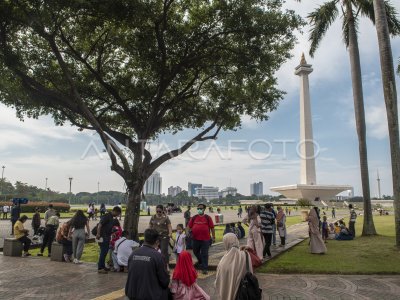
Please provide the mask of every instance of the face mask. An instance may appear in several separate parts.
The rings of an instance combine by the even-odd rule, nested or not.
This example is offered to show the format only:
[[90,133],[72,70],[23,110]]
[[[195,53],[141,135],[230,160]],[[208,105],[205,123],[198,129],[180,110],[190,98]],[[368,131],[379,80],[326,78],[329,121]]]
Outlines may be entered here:
[[198,214],[202,215],[203,214],[203,210],[201,209],[196,210],[198,211]]

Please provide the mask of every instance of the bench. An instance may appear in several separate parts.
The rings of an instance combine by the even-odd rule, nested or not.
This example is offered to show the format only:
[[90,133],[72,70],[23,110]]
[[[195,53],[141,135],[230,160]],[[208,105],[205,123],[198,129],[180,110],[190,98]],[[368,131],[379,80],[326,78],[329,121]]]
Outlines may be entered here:
[[22,255],[23,250],[23,246],[21,242],[15,238],[6,238],[4,241],[3,251],[3,255],[6,256],[12,256],[21,257]]
[[51,253],[51,257],[50,259],[51,261],[55,261],[64,262],[64,256],[63,256],[66,252],[63,244],[57,242],[53,242],[52,245],[51,249],[52,249]]

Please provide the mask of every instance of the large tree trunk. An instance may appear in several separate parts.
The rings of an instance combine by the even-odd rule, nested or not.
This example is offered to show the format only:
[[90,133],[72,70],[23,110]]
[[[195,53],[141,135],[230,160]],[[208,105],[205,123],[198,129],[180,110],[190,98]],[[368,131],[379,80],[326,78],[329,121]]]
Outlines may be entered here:
[[395,217],[396,246],[400,248],[400,152],[398,114],[396,85],[395,81],[395,77],[389,32],[386,15],[386,12],[383,0],[374,0],[375,25],[377,32],[380,56],[381,68],[384,96],[387,114],[388,127],[390,144],[392,171],[393,197],[394,199]]
[[138,229],[140,213],[140,206],[141,196],[143,185],[136,185],[134,186],[128,186],[128,198],[127,205],[125,213],[124,226],[124,230],[129,232],[129,237],[135,240],[139,240],[139,231]]
[[359,144],[359,152],[361,176],[364,208],[364,219],[362,235],[375,235],[376,233],[372,215],[372,211],[370,195],[369,178],[366,137],[366,130],[364,106],[361,72],[359,51],[357,37],[352,9],[350,1],[347,1],[347,14],[349,30],[349,43],[348,47],[350,59],[351,73],[354,104],[356,124]]

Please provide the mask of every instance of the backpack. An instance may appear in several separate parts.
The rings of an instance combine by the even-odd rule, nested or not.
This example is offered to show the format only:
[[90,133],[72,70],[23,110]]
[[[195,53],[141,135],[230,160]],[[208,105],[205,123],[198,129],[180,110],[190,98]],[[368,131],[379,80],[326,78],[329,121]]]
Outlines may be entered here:
[[262,291],[259,287],[259,284],[257,279],[249,270],[249,260],[247,252],[246,254],[246,273],[242,280],[241,281],[238,290],[236,294],[235,300],[261,300],[262,298]]

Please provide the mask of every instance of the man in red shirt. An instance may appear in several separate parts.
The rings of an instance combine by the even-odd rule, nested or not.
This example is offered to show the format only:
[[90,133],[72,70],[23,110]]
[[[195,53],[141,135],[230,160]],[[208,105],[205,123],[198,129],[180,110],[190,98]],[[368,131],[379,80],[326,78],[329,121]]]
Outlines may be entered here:
[[[208,264],[208,253],[210,245],[210,241],[215,242],[215,234],[214,225],[211,217],[204,213],[206,208],[206,204],[199,204],[197,208],[198,214],[192,217],[189,222],[188,227],[191,229],[193,242],[193,251],[198,261],[198,264],[201,268],[203,274],[207,274]],[[210,234],[210,229],[212,234],[212,240]]]

